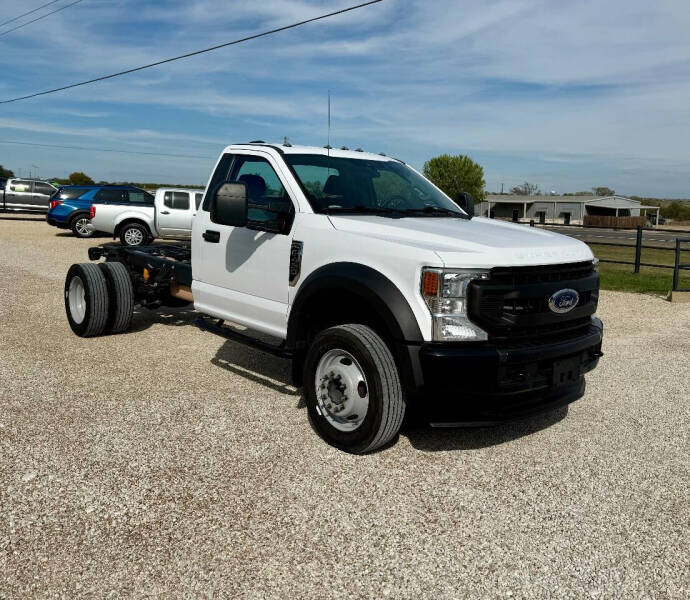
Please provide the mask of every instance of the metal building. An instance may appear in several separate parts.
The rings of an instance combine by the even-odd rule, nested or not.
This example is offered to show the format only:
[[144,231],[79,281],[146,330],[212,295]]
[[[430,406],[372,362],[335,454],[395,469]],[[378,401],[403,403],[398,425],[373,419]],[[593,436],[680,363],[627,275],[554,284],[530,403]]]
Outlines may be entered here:
[[586,215],[614,216],[619,217],[629,216],[633,217],[643,216],[649,211],[655,211],[658,223],[659,207],[643,206],[640,201],[621,196],[596,197],[592,196],[561,196],[551,195],[529,196],[507,195],[487,195],[485,201],[475,205],[475,215],[514,220],[534,220],[539,223],[551,223],[582,224]]

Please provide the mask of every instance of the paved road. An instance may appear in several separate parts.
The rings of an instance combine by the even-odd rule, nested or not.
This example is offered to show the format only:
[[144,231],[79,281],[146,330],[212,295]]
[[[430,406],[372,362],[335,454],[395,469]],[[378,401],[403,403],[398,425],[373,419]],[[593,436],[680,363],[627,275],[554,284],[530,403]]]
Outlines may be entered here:
[[300,393],[289,385],[289,363],[196,329],[192,310],[136,311],[132,332],[83,340],[71,334],[62,300],[64,275],[70,263],[86,261],[90,240],[78,240],[41,222],[0,221],[0,598],[284,598],[688,598],[690,501],[688,382],[690,378],[690,305],[671,304],[657,297],[603,292],[599,310],[606,327],[602,364],[589,376],[586,396],[565,410],[494,428],[443,430],[408,425],[396,443],[370,456],[349,456],[324,444],[309,427]]

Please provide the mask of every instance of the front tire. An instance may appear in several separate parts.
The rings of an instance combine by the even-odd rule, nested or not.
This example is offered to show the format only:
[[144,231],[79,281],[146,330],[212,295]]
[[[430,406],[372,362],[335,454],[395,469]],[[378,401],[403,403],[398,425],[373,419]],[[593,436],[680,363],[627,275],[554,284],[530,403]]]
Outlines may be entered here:
[[120,231],[120,240],[122,245],[132,247],[141,246],[146,244],[150,237],[150,234],[147,228],[143,225],[139,223],[130,223],[125,225],[124,225]]
[[81,263],[71,265],[67,275],[64,289],[65,305],[68,321],[73,332],[80,337],[90,337],[99,335],[104,331],[109,313],[109,298],[106,280],[99,266],[93,263]]
[[82,215],[78,215],[73,218],[70,223],[70,228],[75,236],[79,238],[89,238],[93,236],[95,232],[87,215],[82,213]]
[[304,392],[310,418],[315,428],[325,441],[338,448],[354,454],[362,454],[376,450],[391,441],[399,432],[405,412],[405,405],[398,370],[389,348],[378,334],[369,327],[359,324],[348,324],[330,328],[318,334],[307,352],[304,369]]

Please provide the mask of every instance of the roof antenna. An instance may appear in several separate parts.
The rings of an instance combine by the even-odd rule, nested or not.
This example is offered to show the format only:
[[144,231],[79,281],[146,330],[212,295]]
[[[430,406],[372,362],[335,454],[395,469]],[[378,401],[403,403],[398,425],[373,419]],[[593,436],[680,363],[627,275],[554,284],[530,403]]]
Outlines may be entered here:
[[328,158],[327,160],[328,168],[328,172],[330,172],[330,151],[331,147],[330,142],[331,117],[331,109],[330,88],[328,91],[328,122],[327,145],[327,154]]
[[328,123],[327,146],[328,154],[330,157],[330,147],[331,149],[330,140],[331,118],[331,107],[330,90],[328,90]]

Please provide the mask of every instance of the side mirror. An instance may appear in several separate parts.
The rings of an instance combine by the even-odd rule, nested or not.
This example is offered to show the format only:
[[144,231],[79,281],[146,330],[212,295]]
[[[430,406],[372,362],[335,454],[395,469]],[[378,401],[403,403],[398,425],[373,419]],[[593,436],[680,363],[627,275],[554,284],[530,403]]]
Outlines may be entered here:
[[472,195],[466,192],[461,192],[458,196],[456,202],[460,208],[462,208],[468,215],[470,219],[474,217],[475,213],[475,203],[474,199]]
[[247,223],[248,206],[246,185],[244,182],[234,181],[220,184],[213,193],[211,207],[211,218],[212,222],[219,224],[238,227],[244,227]]

